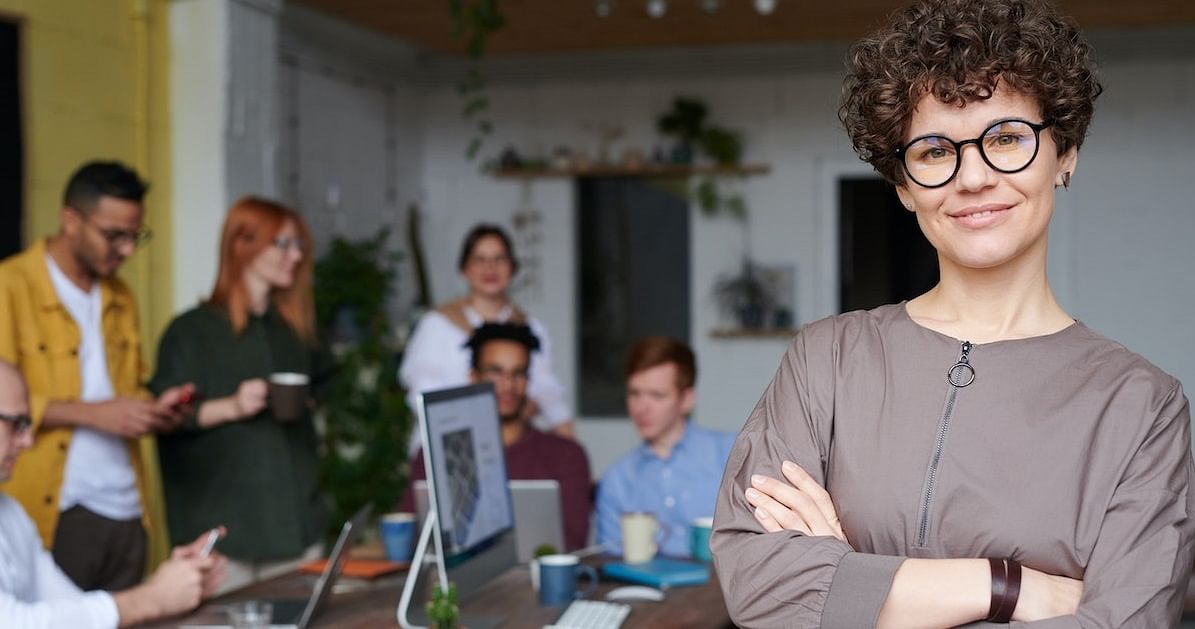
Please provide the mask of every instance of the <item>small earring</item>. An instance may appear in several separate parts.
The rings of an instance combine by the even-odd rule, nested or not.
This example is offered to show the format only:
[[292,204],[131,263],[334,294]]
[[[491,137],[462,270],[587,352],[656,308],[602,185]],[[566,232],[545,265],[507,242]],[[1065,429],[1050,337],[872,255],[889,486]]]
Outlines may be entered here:
[[1062,175],[1062,185],[1064,189],[1069,190],[1069,187],[1071,179],[1071,175],[1070,171],[1065,171]]

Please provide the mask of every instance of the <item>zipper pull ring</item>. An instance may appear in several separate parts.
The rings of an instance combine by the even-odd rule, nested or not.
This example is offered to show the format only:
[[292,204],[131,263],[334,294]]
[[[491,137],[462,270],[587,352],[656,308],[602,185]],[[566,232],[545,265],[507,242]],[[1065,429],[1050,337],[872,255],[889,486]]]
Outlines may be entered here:
[[950,385],[959,388],[966,387],[974,381],[976,376],[975,370],[969,362],[969,355],[973,348],[973,344],[968,341],[961,341],[961,348],[959,360],[947,371],[947,378]]

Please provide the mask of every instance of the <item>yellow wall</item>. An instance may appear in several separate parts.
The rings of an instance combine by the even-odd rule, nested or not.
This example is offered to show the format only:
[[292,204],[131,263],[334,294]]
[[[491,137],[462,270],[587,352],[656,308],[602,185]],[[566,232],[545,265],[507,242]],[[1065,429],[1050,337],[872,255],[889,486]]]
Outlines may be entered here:
[[147,223],[155,233],[150,245],[138,252],[121,273],[137,293],[149,359],[157,337],[171,316],[170,212],[165,204],[170,200],[167,0],[0,0],[0,13],[21,22],[26,173],[25,242],[56,232],[62,189],[71,172],[83,162],[96,158],[118,159],[133,167],[151,182]]
[[[127,263],[121,273],[134,289],[140,307],[145,354],[151,359],[160,333],[172,315],[171,300],[170,211],[166,205],[170,198],[167,0],[0,0],[0,13],[21,23],[26,183],[25,242],[56,232],[62,190],[69,175],[82,163],[95,158],[118,159],[135,168],[152,186],[147,199],[148,225],[155,231],[154,239]],[[161,559],[166,548],[165,535],[152,535],[151,563]],[[149,500],[154,522],[165,522],[160,500]],[[152,440],[145,439],[143,449],[156,461]],[[150,489],[160,497],[160,485]]]

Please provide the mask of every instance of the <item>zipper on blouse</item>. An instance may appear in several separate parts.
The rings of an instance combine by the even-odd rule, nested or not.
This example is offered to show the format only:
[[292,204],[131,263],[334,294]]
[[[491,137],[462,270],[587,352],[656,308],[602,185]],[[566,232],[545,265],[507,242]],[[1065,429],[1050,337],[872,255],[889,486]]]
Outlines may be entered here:
[[938,425],[933,453],[928,466],[925,488],[922,498],[917,534],[917,547],[924,547],[926,543],[929,514],[936,486],[938,471],[951,418],[960,389],[972,383],[975,378],[975,371],[968,358],[974,346],[968,341],[962,341],[960,345],[960,354],[958,359],[946,373],[949,386],[945,407]]

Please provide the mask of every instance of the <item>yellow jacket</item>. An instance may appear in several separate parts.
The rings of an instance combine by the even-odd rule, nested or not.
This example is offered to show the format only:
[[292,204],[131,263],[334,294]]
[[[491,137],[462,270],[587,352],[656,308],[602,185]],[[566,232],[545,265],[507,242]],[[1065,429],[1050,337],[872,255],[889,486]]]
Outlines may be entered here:
[[[20,502],[36,524],[45,545],[51,546],[59,514],[59,496],[73,428],[40,428],[50,400],[69,401],[78,399],[81,389],[78,353],[80,333],[72,316],[61,303],[52,285],[46,260],[46,242],[40,240],[24,251],[0,263],[0,357],[16,365],[27,381],[35,437],[33,446],[19,457],[9,482],[0,486],[1,490]],[[125,397],[145,397],[138,318],[136,304],[129,288],[117,277],[101,279],[102,305],[102,326],[109,374],[115,395]],[[146,491],[147,468],[137,439],[128,439],[127,444],[142,500],[143,523],[153,549],[155,533],[165,531],[164,527],[151,526],[151,515],[159,512],[159,505],[149,504],[151,493]]]

